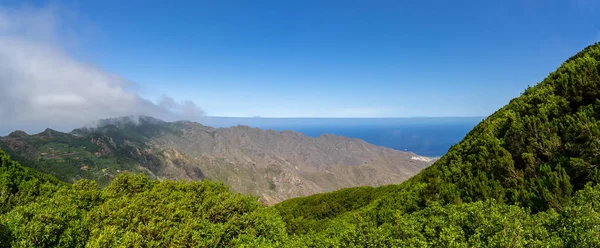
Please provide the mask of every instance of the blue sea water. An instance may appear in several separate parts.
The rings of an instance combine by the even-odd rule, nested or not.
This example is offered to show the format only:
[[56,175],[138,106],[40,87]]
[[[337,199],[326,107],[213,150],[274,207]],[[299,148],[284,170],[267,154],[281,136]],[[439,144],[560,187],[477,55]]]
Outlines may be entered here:
[[474,126],[484,118],[468,118],[393,118],[371,119],[367,118],[355,119],[280,119],[258,118],[245,118],[211,119],[213,126],[231,126],[240,124],[265,129],[272,129],[278,131],[292,130],[314,138],[324,134],[332,134],[361,139],[372,144],[402,151],[410,151],[422,156],[435,157],[444,155],[450,147],[462,139]]
[[332,134],[361,139],[369,143],[376,145],[403,151],[410,151],[422,156],[435,157],[444,155],[451,146],[459,141],[472,129],[473,125],[461,124],[455,124],[453,125],[406,125],[384,126],[376,126],[362,125],[349,127],[343,126],[338,127],[326,126],[303,127],[303,126],[276,127],[270,128],[278,131],[291,130],[299,132],[312,137],[317,137],[323,134]]

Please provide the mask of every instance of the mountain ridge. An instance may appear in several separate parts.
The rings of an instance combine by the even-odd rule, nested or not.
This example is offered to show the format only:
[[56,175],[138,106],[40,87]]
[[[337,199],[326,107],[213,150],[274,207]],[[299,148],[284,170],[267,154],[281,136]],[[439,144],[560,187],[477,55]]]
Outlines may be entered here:
[[[48,129],[38,134],[30,135],[16,131],[0,139],[0,146],[25,165],[36,165],[38,169],[68,181],[80,178],[97,179],[102,186],[117,174],[123,171],[142,172],[154,178],[196,180],[207,178],[224,182],[237,192],[259,196],[266,204],[273,204],[288,198],[330,191],[346,187],[367,185],[374,186],[401,182],[432,163],[412,158],[418,155],[369,144],[361,140],[336,135],[324,134],[315,138],[293,131],[264,130],[244,125],[239,125],[227,128],[215,128],[189,121],[166,122],[149,116],[128,117],[99,120],[92,126],[75,129],[68,134]],[[57,163],[71,163],[71,168],[47,169],[38,162],[58,159]],[[68,177],[56,171],[69,169]]]
[[[0,151],[0,247],[18,246],[29,247],[97,247],[127,246],[136,247],[400,247],[600,247],[600,84],[600,43],[596,43],[565,62],[538,85],[532,87],[480,123],[434,164],[403,183],[374,187],[363,186],[289,199],[271,207],[260,206],[255,198],[231,193],[223,183],[213,183],[209,180],[197,181],[151,180],[143,174],[120,173],[107,187],[100,189],[94,181],[82,180],[74,184],[62,184],[51,176],[21,166]],[[227,136],[230,132],[240,134],[242,128],[216,132],[187,132],[227,141],[243,142],[251,152],[256,143],[249,142],[257,135],[247,128],[244,136]],[[139,137],[132,130],[118,129],[133,138]],[[131,144],[129,140],[113,141],[114,146]],[[267,142],[276,134],[258,135]],[[155,133],[156,127],[138,131]],[[159,140],[172,143],[173,136]],[[250,163],[237,168],[254,168]],[[289,149],[283,141],[282,150]],[[180,156],[173,150],[169,155]],[[202,127],[191,124],[190,129]]]

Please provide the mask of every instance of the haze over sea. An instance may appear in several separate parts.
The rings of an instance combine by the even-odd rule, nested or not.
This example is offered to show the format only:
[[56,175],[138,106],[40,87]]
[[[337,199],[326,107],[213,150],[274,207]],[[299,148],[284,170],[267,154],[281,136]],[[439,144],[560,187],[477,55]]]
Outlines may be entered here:
[[451,146],[459,141],[476,125],[484,118],[482,117],[446,118],[241,118],[219,117],[207,117],[198,122],[208,126],[219,127],[228,127],[238,125],[246,125],[263,129],[272,129],[278,131],[284,131],[289,130],[299,132],[312,137],[317,137],[323,134],[332,134],[361,139],[369,143],[393,149],[413,152],[421,156],[436,157],[444,155]]

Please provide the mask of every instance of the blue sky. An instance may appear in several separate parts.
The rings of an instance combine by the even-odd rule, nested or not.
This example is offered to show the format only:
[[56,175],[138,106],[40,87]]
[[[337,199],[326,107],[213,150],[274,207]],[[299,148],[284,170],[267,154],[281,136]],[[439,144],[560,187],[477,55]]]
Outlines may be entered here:
[[[135,83],[131,88],[144,98],[154,100],[165,94],[176,99],[190,99],[211,116],[322,117],[487,116],[521,93],[526,87],[539,82],[571,55],[600,39],[600,0],[566,0],[446,1],[442,0],[402,1],[230,1],[122,1],[100,1],[52,2],[51,5],[69,9],[66,13],[78,21],[60,31],[76,37],[72,43],[63,42],[62,46],[74,57]],[[48,3],[32,2],[33,6],[46,6]]]

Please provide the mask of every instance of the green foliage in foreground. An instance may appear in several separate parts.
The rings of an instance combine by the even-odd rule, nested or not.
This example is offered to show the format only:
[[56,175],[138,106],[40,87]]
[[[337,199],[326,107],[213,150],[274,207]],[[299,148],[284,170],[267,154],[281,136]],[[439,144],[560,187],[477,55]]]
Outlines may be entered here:
[[232,193],[222,184],[210,182],[159,181],[151,180],[142,175],[121,174],[105,188],[99,189],[95,182],[84,180],[68,185],[59,182],[54,178],[22,167],[0,151],[0,246],[33,247],[208,247],[506,247],[600,247],[600,121],[600,44],[596,44],[572,57],[541,83],[531,88],[479,124],[435,164],[404,183],[377,188],[361,187],[303,198],[291,199],[271,208],[262,207],[255,198]]
[[[311,230],[301,234],[288,234],[289,230],[276,208],[268,208],[259,204],[256,198],[232,193],[222,183],[148,180],[144,175],[120,174],[110,185],[100,190],[94,181],[82,180],[74,184],[65,184],[43,174],[27,169],[12,161],[0,151],[2,162],[0,177],[3,212],[0,216],[0,247],[230,247],[408,247],[481,247],[485,246],[504,247],[600,247],[600,186],[586,186],[560,211],[552,210],[532,214],[528,209],[491,200],[449,205],[432,202],[420,210],[407,212],[399,209],[389,209],[392,215],[390,223],[377,223],[378,217],[372,215],[371,205],[350,211],[331,219],[321,216],[324,221],[319,231]],[[368,194],[373,188],[358,188],[361,193]],[[348,202],[347,208],[356,207]]]
[[233,193],[221,183],[214,183],[209,181],[195,182],[159,181],[149,180],[145,175],[121,174],[107,187],[101,190],[94,181],[82,180],[72,185],[44,183],[40,183],[42,175],[33,171],[13,172],[24,168],[2,154],[2,166],[0,172],[0,183],[7,186],[18,180],[16,188],[4,187],[0,193],[6,201],[2,202],[3,215],[0,215],[0,246],[33,247],[79,247],[150,246],[154,247],[175,246],[228,246],[268,244],[277,246],[287,239],[285,225],[275,210],[262,207],[255,198]]

